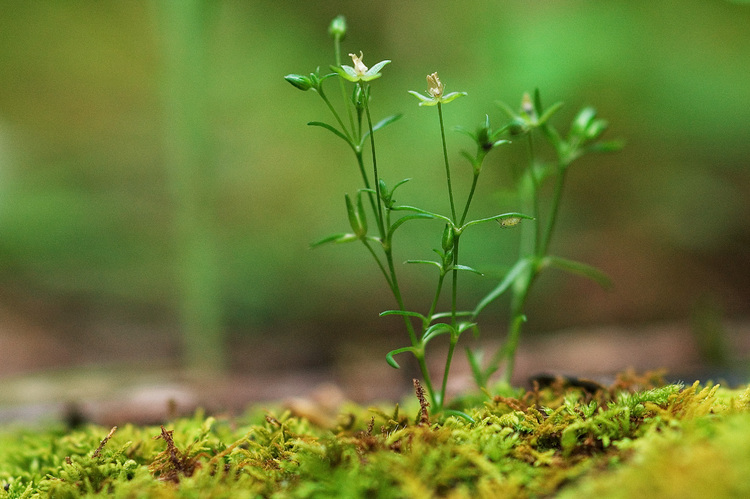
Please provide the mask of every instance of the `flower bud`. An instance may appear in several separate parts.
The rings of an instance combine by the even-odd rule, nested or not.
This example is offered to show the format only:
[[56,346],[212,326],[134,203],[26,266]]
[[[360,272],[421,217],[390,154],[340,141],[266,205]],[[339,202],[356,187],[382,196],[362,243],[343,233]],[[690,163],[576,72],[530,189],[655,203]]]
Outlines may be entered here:
[[451,249],[447,250],[443,256],[442,259],[443,267],[446,271],[447,270],[453,265],[454,255],[454,251],[451,247]]
[[313,83],[311,81],[309,77],[304,76],[296,74],[289,74],[284,77],[286,81],[287,81],[297,88],[303,91],[306,91],[313,87]]
[[571,135],[581,137],[586,137],[588,129],[594,120],[597,112],[591,107],[586,107],[581,110],[575,118],[571,127]]
[[331,21],[328,32],[332,38],[342,41],[344,40],[346,33],[346,22],[344,16],[340,15]]
[[590,123],[586,130],[586,139],[590,140],[594,140],[600,137],[602,134],[607,129],[608,125],[607,121],[599,119],[600,120],[595,120]]
[[450,225],[446,224],[442,237],[442,249],[446,252],[453,249],[454,235],[454,231]]

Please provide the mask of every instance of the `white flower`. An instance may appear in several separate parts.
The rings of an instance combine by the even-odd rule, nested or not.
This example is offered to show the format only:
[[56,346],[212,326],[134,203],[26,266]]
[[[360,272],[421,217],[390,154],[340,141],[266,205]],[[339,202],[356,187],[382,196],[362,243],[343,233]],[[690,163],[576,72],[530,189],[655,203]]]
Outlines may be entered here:
[[447,103],[459,97],[468,94],[465,92],[454,92],[444,95],[444,86],[438,76],[437,72],[427,75],[428,89],[427,94],[428,92],[429,97],[426,96],[414,91],[408,91],[420,100],[419,106],[433,106],[442,103]]
[[330,67],[341,76],[349,81],[354,82],[362,81],[367,82],[375,79],[381,76],[380,70],[387,64],[391,62],[390,60],[385,60],[380,62],[369,68],[362,62],[363,54],[361,51],[359,57],[355,54],[349,54],[353,61],[354,67],[353,67],[347,65],[337,66]]

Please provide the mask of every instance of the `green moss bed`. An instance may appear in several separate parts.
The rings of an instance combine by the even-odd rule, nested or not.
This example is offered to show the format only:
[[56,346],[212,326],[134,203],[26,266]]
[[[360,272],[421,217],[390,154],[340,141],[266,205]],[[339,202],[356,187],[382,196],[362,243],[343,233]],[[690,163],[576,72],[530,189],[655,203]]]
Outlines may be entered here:
[[433,497],[463,498],[488,497],[750,497],[750,388],[730,390],[716,385],[663,384],[648,376],[622,376],[611,387],[561,378],[538,381],[530,391],[517,389],[456,400],[453,408],[469,415],[428,415],[426,403],[415,396],[398,405],[369,408],[346,404],[328,424],[319,424],[313,407],[309,413],[253,408],[242,416],[226,417],[198,414],[156,426],[123,425],[112,429],[89,424],[70,429],[61,424],[32,429],[6,428],[0,430],[0,498],[154,497],[161,498],[356,497],[412,498]]

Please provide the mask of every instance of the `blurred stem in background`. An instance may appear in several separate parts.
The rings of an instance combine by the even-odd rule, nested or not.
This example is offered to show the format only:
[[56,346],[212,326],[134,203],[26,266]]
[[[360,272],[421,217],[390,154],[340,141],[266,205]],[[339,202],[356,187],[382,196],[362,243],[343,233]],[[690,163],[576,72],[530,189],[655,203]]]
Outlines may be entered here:
[[207,119],[207,78],[211,73],[207,67],[207,28],[211,4],[202,0],[155,0],[155,8],[162,52],[162,93],[164,109],[164,160],[167,166],[174,213],[174,233],[175,267],[185,367],[195,372],[219,374],[226,366],[225,335],[219,289],[218,246],[213,233],[216,196],[214,162]]

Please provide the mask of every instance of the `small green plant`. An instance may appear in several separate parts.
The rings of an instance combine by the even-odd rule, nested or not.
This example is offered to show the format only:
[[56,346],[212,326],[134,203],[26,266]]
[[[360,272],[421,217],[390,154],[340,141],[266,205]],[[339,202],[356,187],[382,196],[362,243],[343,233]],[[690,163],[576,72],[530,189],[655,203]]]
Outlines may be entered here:
[[[519,113],[502,102],[498,103],[512,121],[505,127],[511,134],[527,141],[529,154],[528,167],[520,173],[518,181],[520,194],[534,219],[533,230],[523,232],[519,258],[496,287],[480,301],[471,314],[472,321],[487,306],[508,290],[512,293],[510,305],[511,309],[507,339],[504,345],[500,347],[486,366],[482,369],[480,352],[467,351],[476,382],[480,386],[486,386],[490,376],[497,371],[501,363],[506,362],[502,380],[509,385],[513,370],[515,354],[519,342],[522,325],[526,320],[525,305],[531,289],[541,271],[550,267],[591,278],[607,289],[610,285],[610,279],[599,270],[583,263],[555,256],[549,255],[549,247],[556,223],[565,182],[571,164],[586,153],[618,151],[622,146],[621,141],[596,142],[608,127],[607,122],[596,117],[596,111],[590,107],[583,108],[575,117],[566,138],[562,136],[548,120],[563,106],[559,101],[545,110],[538,89],[533,100],[529,94],[524,94]],[[546,162],[541,158],[535,143],[538,134],[550,144],[554,152],[554,161]],[[541,187],[548,179],[554,183],[553,197],[544,211],[540,198]]]
[[[399,368],[395,355],[410,352],[417,361],[434,412],[444,411],[446,386],[455,349],[461,335],[470,330],[478,334],[477,317],[482,310],[507,290],[513,289],[511,325],[506,345],[484,366],[479,352],[467,350],[477,384],[486,387],[491,375],[497,371],[501,362],[506,361],[505,381],[509,381],[522,324],[525,320],[524,307],[529,291],[537,275],[543,268],[552,266],[575,272],[606,282],[604,275],[589,266],[548,255],[549,243],[554,227],[566,172],[571,162],[589,150],[613,150],[618,144],[591,144],[606,130],[606,122],[597,119],[592,108],[585,108],[576,118],[566,139],[547,122],[562,104],[543,110],[538,91],[533,102],[526,94],[519,114],[505,107],[511,119],[505,126],[493,130],[487,115],[476,132],[458,128],[476,143],[476,153],[462,153],[470,163],[472,179],[469,193],[460,201],[452,184],[452,171],[445,134],[444,105],[468,94],[464,92],[447,92],[436,72],[427,76],[427,95],[410,91],[419,101],[419,106],[436,107],[447,189],[448,215],[396,202],[395,191],[411,179],[404,179],[389,185],[379,175],[376,141],[376,132],[400,119],[403,115],[395,114],[374,122],[370,106],[373,81],[381,77],[383,68],[391,62],[385,59],[368,68],[363,61],[363,54],[350,54],[353,66],[342,65],[341,44],[346,34],[346,23],[340,15],[330,24],[329,33],[333,39],[335,64],[330,66],[331,72],[322,73],[320,68],[308,75],[290,74],[284,78],[299,90],[312,91],[322,99],[334,120],[333,124],[316,121],[307,124],[326,129],[344,141],[353,152],[363,184],[354,195],[344,195],[351,232],[335,234],[313,244],[360,242],[375,261],[395,299],[397,308],[381,312],[382,316],[402,316],[409,338],[409,345],[389,352],[385,358],[392,367]],[[463,233],[476,225],[496,221],[500,228],[515,227],[524,219],[533,220],[535,229],[524,243],[522,256],[495,289],[472,310],[459,309],[459,273],[466,272],[482,275],[477,269],[461,263],[459,248]],[[529,167],[519,180],[530,203],[530,214],[511,212],[471,219],[469,213],[485,159],[492,150],[510,143],[510,137],[527,138],[531,152]],[[406,260],[410,264],[426,264],[437,268],[436,292],[426,311],[419,312],[408,306],[402,293],[394,257],[394,234],[410,221],[433,220],[441,223],[440,247],[433,250],[439,257],[435,260]],[[448,335],[449,345],[440,386],[434,383],[425,359],[426,345],[439,335]],[[538,131],[551,143],[558,154],[555,167],[543,165],[535,155],[533,137]],[[556,177],[554,197],[542,232],[539,193],[541,183],[549,177]],[[330,79],[336,79],[345,111],[339,112],[327,95],[323,84]],[[442,293],[449,286],[450,306],[448,311],[438,310]],[[369,170],[366,166],[366,151],[369,145]],[[368,227],[368,219],[374,220],[375,229]]]

